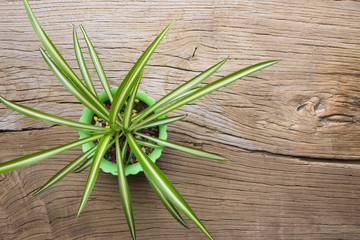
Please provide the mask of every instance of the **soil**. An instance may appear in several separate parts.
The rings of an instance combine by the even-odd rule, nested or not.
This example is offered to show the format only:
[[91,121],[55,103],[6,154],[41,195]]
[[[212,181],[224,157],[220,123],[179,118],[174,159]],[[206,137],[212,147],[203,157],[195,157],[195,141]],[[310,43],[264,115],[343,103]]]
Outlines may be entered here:
[[[114,144],[105,152],[104,158],[112,162],[116,163],[116,149]],[[159,137],[159,127],[153,127],[151,128],[147,128],[139,130],[137,132],[155,137]],[[134,104],[133,115],[139,113],[143,110],[149,106],[142,101],[136,99]],[[138,162],[134,154],[133,154],[128,145],[127,149],[127,153],[124,162],[125,165],[132,164]],[[92,124],[106,128],[105,127],[109,125],[108,123],[100,118],[95,113],[92,120]],[[146,146],[141,145],[141,149],[148,155],[150,155],[154,149]],[[125,140],[125,136],[121,136],[119,140],[121,149]],[[109,101],[107,101],[103,104],[110,110],[111,105]],[[136,135],[135,138],[145,141],[150,141],[148,140]],[[94,144],[96,144],[101,140],[99,139],[94,141]],[[120,112],[123,116],[124,107],[123,107]],[[152,112],[149,116],[153,114]]]

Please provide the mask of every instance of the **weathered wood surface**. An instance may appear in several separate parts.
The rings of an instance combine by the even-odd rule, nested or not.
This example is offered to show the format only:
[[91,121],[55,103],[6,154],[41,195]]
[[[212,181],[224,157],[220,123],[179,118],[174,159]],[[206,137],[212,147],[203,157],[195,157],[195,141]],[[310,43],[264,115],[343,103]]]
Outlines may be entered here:
[[[167,149],[158,162],[159,166],[180,191],[216,239],[360,239],[360,233],[360,69],[360,1],[89,1],[34,1],[30,2],[39,20],[48,34],[72,66],[76,66],[72,46],[72,25],[83,24],[97,49],[112,85],[117,86],[141,53],[161,29],[181,10],[179,18],[149,62],[141,88],[157,99],[181,83],[229,55],[230,59],[212,80],[256,62],[278,58],[283,60],[279,64],[242,80],[178,110],[178,113],[188,113],[188,118],[169,127],[169,139],[225,154],[231,161],[224,163],[212,162]],[[122,210],[115,177],[101,173],[85,209],[75,224],[74,220],[87,174],[70,175],[48,191],[37,197],[32,197],[32,192],[68,162],[80,154],[80,149],[74,149],[45,161],[10,173],[0,174],[0,239],[130,239]],[[79,118],[82,107],[59,83],[47,68],[38,51],[39,42],[34,34],[21,2],[2,0],[0,4],[0,95],[17,102],[50,113],[73,119]],[[0,104],[0,162],[68,142],[77,138],[76,132],[68,128],[46,124],[19,115]],[[142,174],[129,177],[138,239],[206,239],[192,223],[190,230],[183,229],[164,209]],[[100,82],[95,85],[100,91]]]

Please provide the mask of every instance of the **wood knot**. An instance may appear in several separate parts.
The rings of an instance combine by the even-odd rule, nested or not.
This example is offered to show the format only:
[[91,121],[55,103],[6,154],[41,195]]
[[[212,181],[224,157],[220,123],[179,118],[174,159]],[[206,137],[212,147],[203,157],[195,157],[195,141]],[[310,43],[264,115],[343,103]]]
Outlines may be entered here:
[[319,116],[325,113],[326,109],[325,105],[323,103],[319,97],[313,97],[301,103],[300,106],[298,106],[296,110],[299,115],[303,115],[307,113],[309,113],[313,116]]
[[[353,111],[349,111],[349,109],[344,107],[343,105],[346,99],[333,98],[332,101],[327,101],[326,107],[324,101],[318,97],[313,97],[304,101],[298,106],[296,110],[298,114],[307,119],[311,121],[315,120],[317,127],[334,127],[347,125],[352,124],[357,122],[356,117]],[[309,119],[309,115],[311,118]]]

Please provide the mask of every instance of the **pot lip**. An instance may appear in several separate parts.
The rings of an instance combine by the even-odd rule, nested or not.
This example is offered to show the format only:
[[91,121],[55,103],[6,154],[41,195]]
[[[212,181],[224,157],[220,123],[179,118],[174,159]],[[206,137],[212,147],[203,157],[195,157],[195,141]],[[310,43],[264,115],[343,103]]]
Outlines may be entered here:
[[[111,173],[113,175],[118,175],[117,171],[117,167],[116,163],[114,163],[103,158],[101,161],[100,166],[103,172],[107,173]],[[139,162],[132,164],[128,165],[124,168],[126,176],[131,175],[135,175],[142,171],[141,164]],[[82,115],[78,122],[90,124],[92,123],[92,119],[94,114],[90,109],[86,108],[82,111]],[[155,104],[155,100],[142,91],[138,91],[135,97],[144,102],[149,106]],[[158,148],[153,150],[153,152],[148,157],[155,163],[157,159],[161,156],[163,148]],[[167,125],[159,125],[159,138],[163,140],[167,140]],[[84,153],[93,146],[94,146],[93,142],[89,142],[81,146]],[[107,101],[108,99],[107,95],[105,91],[101,92],[103,93],[98,94],[100,101],[103,102]],[[85,131],[78,130],[80,140],[89,136]],[[111,90],[112,95],[116,95],[115,94],[118,88],[114,86]],[[165,118],[165,116],[163,116],[158,119]],[[157,110],[153,112],[159,111],[160,109]]]

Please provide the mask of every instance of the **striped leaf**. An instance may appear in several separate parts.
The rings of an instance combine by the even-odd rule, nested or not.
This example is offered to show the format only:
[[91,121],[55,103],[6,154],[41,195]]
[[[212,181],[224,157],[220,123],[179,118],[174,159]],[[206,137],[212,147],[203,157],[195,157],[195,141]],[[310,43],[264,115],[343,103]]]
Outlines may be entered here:
[[210,239],[213,239],[210,234],[200,220],[195,214],[187,203],[176,189],[172,184],[156,165],[150,159],[141,149],[136,143],[136,141],[134,137],[131,133],[127,133],[126,136],[130,147],[133,151],[141,166],[146,176],[161,192],[174,206],[182,212],[198,226],[201,231]]
[[65,151],[76,147],[86,143],[94,140],[102,136],[102,134],[98,134],[93,136],[79,140],[75,141],[59,146],[45,150],[35,153],[14,159],[3,163],[0,163],[0,173],[2,173],[10,171],[29,165],[45,159]]
[[157,195],[165,207],[174,218],[182,225],[186,228],[190,228],[189,227],[183,219],[180,214],[171,202],[167,200],[158,187],[150,181],[149,182]]
[[88,177],[83,194],[79,207],[77,215],[76,219],[77,218],[78,218],[86,203],[89,197],[95,183],[99,170],[100,163],[106,151],[108,144],[110,140],[114,133],[110,133],[103,136],[100,141],[97,145],[93,158],[92,166],[88,175]]
[[128,100],[124,111],[123,118],[123,126],[124,130],[127,130],[130,124],[133,112],[133,108],[136,95],[137,92],[142,78],[142,71],[137,78],[138,79],[135,86],[132,91],[131,95]]
[[[79,165],[81,166],[73,170],[74,173],[79,173],[86,169],[87,168],[91,166],[93,159],[93,157],[88,158],[86,161],[84,161],[82,165]],[[113,141],[112,139],[108,145],[106,150],[107,150],[115,143],[115,139],[113,139]]]
[[75,26],[74,28],[73,26],[73,38],[74,48],[75,54],[81,74],[87,87],[92,94],[97,97],[97,94],[94,86],[87,68],[82,52],[78,39]]
[[157,126],[169,124],[179,120],[183,119],[188,115],[178,115],[180,116],[169,117],[152,121],[147,124],[142,125],[140,128],[136,129],[137,130],[143,129],[146,128],[157,127]]
[[[135,225],[134,220],[132,207],[130,194],[128,185],[124,169],[124,158],[121,157],[122,153],[120,148],[120,144],[118,139],[117,137],[116,144],[116,161],[117,165],[118,177],[119,189],[123,208],[130,232],[133,239],[136,239]],[[126,148],[125,146],[125,150],[122,151],[126,153]]]
[[228,159],[218,154],[213,153],[209,152],[199,149],[187,146],[172,142],[164,140],[150,136],[143,134],[139,133],[135,133],[138,135],[149,140],[156,142],[160,145],[178,150],[192,155],[210,159],[221,161],[227,161]]
[[142,146],[146,146],[152,148],[159,148],[163,149],[164,147],[165,146],[160,146],[156,144],[150,142],[144,141],[137,139],[136,138],[136,143],[141,146],[144,145]]
[[127,150],[128,144],[126,137],[125,140],[123,143],[121,153],[121,159],[125,159],[126,157]]
[[103,68],[99,57],[94,48],[89,37],[88,36],[83,26],[81,25],[80,24],[80,28],[82,32],[85,39],[86,43],[88,47],[89,53],[91,57],[93,64],[96,70],[97,74],[104,89],[111,103],[113,100],[113,98],[110,90],[110,86]]
[[78,89],[58,67],[50,58],[41,47],[40,51],[45,61],[46,62],[53,73],[57,78],[70,93],[74,96],[82,103],[92,111],[107,121],[109,119],[108,117],[108,113],[102,109],[97,107],[94,102],[90,99],[84,96]]
[[95,151],[96,147],[96,145],[94,146],[84,153],[67,165],[57,173],[50,179],[40,188],[32,195],[37,195],[49,188],[58,182],[62,179],[74,169],[82,162],[86,159]]
[[57,49],[43,30],[40,24],[34,14],[27,0],[23,0],[23,3],[27,12],[30,21],[36,34],[44,47],[51,57],[53,59],[54,63],[72,83],[84,97],[88,98],[95,105],[100,109],[106,113],[108,118],[108,113],[107,109],[103,106],[96,96],[93,95],[84,85],[65,60]]
[[171,23],[160,33],[145,51],[140,57],[132,68],[127,75],[120,85],[115,95],[113,103],[110,110],[110,123],[111,127],[114,124],[116,117],[120,110],[123,106],[130,92],[135,85],[137,78],[136,78],[143,70],[146,64],[150,58],[152,54],[160,42],[172,25],[176,19],[173,19]]
[[90,167],[93,161],[93,156],[91,157],[86,160],[78,167],[73,170],[74,173],[80,173],[89,167]]
[[219,79],[199,89],[191,94],[176,101],[168,106],[164,107],[163,109],[147,118],[143,121],[132,127],[132,129],[137,129],[143,125],[148,123],[176,109],[197,99],[212,92],[233,82],[241,78],[250,74],[268,67],[275,64],[279,62],[279,60],[271,60],[273,61],[268,61],[255,64],[240,70],[229,75]]
[[0,102],[2,102],[5,106],[26,116],[43,121],[61,125],[71,127],[77,129],[88,131],[101,132],[105,132],[110,131],[112,130],[96,126],[89,124],[82,123],[64,118],[49,114],[18,104],[12,102],[0,96]]
[[138,115],[134,120],[134,124],[135,124],[143,118],[152,112],[156,109],[171,102],[174,99],[190,90],[208,78],[220,68],[228,59],[227,57],[226,59],[225,59],[206,70],[192,79],[181,85],[162,98],[153,105],[147,108],[140,113]]

